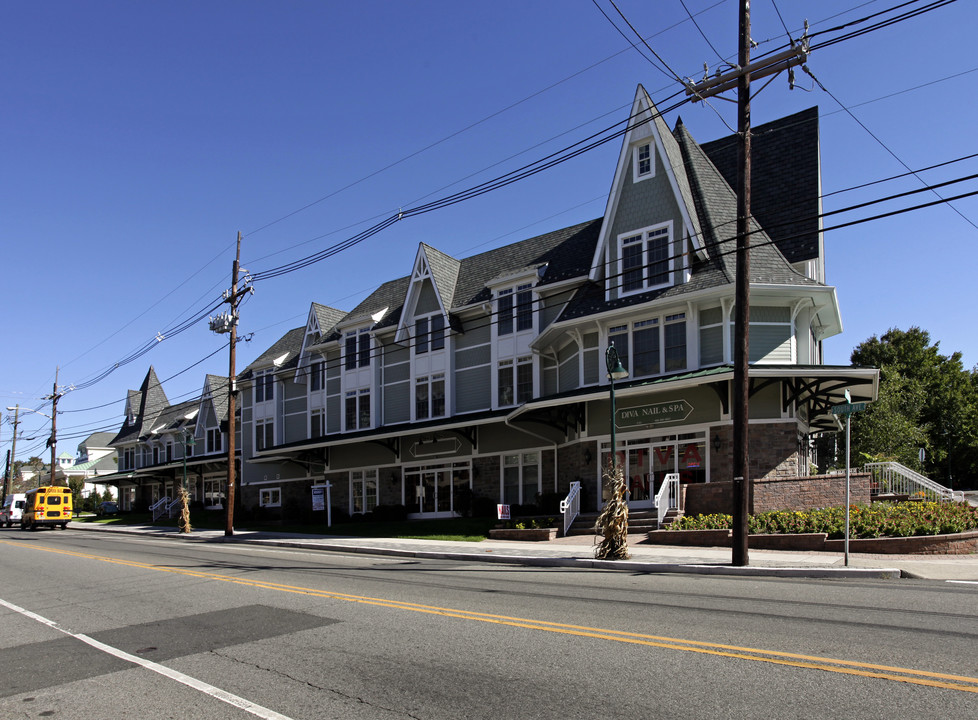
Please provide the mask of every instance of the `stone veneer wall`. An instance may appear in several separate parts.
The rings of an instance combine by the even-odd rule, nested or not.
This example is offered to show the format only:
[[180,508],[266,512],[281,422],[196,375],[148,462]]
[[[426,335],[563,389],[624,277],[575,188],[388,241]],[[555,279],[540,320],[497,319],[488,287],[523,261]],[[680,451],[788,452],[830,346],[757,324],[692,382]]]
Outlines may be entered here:
[[[751,514],[779,510],[802,510],[845,505],[845,475],[826,475],[802,477],[774,477],[755,479],[753,483],[753,500],[750,510]],[[709,514],[730,514],[732,505],[732,483],[727,481],[684,485],[686,495],[685,510],[686,515]],[[850,503],[855,504],[868,504],[870,500],[870,474],[854,473],[850,475]]]
[[[802,466],[803,458],[799,451],[800,436],[798,424],[793,421],[777,423],[751,424],[749,431],[749,470],[752,477],[757,478],[780,477],[798,477],[808,469]],[[713,426],[709,431],[707,441],[711,454],[711,481],[729,481],[733,479],[732,470],[733,460],[732,425]],[[713,450],[713,444],[718,438],[720,442],[720,451]]]

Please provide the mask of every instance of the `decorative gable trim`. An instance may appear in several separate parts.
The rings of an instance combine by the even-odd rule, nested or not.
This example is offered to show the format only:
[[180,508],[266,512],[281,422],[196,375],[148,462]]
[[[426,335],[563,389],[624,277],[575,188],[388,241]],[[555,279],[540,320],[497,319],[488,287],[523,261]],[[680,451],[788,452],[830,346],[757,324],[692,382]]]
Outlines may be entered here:
[[616,169],[590,271],[589,280],[596,282],[603,281],[611,270],[606,264],[610,261],[609,244],[618,241],[611,235],[626,176],[626,172],[634,159],[638,159],[638,149],[647,143],[650,147],[651,172],[638,177],[638,168],[633,169],[634,180],[643,180],[655,176],[655,158],[660,159],[681,215],[683,227],[675,229],[674,246],[683,248],[683,256],[689,244],[700,259],[707,259],[706,248],[701,235],[693,201],[677,144],[643,86],[639,84],[631,110],[632,125],[624,136]]
[[[434,292],[439,311],[447,318],[447,308],[450,303],[450,298],[446,300],[443,296],[448,280],[454,285],[458,272],[458,262],[421,242],[404,299],[403,308],[395,334],[395,342],[404,343],[411,339],[417,313],[417,304],[426,284],[430,284]],[[434,262],[447,263],[454,263],[454,278],[443,278],[441,284],[434,268]],[[429,258],[429,253],[436,256]],[[421,315],[431,314],[426,312]]]

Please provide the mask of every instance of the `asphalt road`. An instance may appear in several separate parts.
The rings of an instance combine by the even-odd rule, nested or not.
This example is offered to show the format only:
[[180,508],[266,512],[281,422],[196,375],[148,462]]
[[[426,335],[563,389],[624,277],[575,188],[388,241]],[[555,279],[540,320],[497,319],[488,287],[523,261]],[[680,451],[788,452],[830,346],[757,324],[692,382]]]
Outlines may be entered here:
[[914,580],[814,580],[668,575],[518,567],[215,544],[188,544],[144,538],[69,531],[0,531],[0,713],[2,718],[550,718],[758,717],[769,718],[965,718],[978,716],[978,586]]

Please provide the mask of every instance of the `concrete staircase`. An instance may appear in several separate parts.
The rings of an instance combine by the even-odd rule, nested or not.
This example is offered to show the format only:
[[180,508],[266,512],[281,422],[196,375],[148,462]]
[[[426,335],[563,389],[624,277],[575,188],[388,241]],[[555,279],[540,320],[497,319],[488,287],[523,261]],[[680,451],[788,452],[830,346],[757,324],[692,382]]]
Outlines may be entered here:
[[[656,510],[630,510],[628,518],[628,531],[630,535],[644,534],[650,531],[658,529]],[[594,527],[598,517],[598,513],[581,513],[574,522],[566,535],[592,535],[596,533]],[[667,526],[680,517],[682,513],[676,510],[670,510],[664,521],[664,526]]]

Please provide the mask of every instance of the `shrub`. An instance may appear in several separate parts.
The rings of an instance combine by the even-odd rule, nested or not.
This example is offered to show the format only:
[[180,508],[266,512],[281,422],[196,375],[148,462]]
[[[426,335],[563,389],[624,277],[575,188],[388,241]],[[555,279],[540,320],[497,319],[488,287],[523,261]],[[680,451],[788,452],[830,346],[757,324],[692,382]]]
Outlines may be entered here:
[[[876,503],[869,505],[854,505],[850,507],[850,538],[901,537],[944,534],[978,530],[978,509],[963,503],[912,502]],[[775,511],[749,516],[749,532],[755,534],[825,533],[832,539],[845,537],[845,507],[833,507],[802,511]],[[673,524],[672,528],[679,530],[726,529],[732,527],[732,517],[727,514],[686,516]]]

